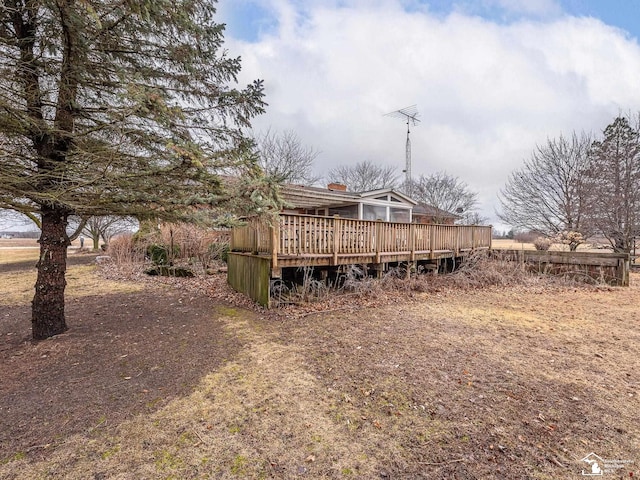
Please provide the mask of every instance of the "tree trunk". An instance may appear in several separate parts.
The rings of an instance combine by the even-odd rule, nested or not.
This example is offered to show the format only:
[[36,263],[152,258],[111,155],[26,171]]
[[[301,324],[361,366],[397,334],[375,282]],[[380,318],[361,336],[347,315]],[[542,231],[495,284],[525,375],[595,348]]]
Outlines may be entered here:
[[93,250],[95,251],[99,250],[99,243],[100,237],[98,232],[93,232],[92,230],[91,235],[92,233]]
[[66,284],[65,275],[66,269],[67,247],[71,244],[66,232],[68,214],[59,209],[51,208],[44,208],[42,212],[42,232],[39,240],[40,246],[40,255],[37,265],[38,272],[34,298],[32,304],[32,335],[35,340],[45,339],[64,332],[67,330],[64,311],[64,292]]

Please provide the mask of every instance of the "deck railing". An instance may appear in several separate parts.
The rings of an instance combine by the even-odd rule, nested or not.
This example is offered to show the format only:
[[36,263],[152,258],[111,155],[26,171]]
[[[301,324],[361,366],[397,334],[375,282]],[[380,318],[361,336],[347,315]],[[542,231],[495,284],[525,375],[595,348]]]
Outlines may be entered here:
[[381,255],[403,253],[412,255],[416,253],[447,251],[456,253],[476,248],[491,248],[491,226],[445,225],[396,223],[316,216],[281,214],[272,224],[252,218],[245,226],[233,228],[231,239],[231,251],[248,252],[278,256],[297,256],[332,255],[336,258],[340,255],[374,255],[379,263]]

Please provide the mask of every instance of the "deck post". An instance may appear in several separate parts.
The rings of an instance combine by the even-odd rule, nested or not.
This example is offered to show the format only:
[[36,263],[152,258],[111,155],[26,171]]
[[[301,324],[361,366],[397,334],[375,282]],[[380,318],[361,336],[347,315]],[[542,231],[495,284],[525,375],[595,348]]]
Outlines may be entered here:
[[279,232],[279,227],[280,223],[279,218],[272,223],[270,227],[271,237],[271,268],[274,272],[278,270],[278,256]]
[[430,238],[429,251],[430,249],[429,258],[431,259],[435,258],[435,252],[434,254],[435,246],[435,235],[437,226],[435,225],[430,225]]
[[339,250],[342,226],[341,220],[336,216],[333,221],[333,265],[338,265],[338,254]]
[[408,231],[409,239],[410,259],[411,263],[415,261],[415,227],[413,223],[411,223],[410,222]]
[[383,234],[382,221],[378,219],[374,225],[375,231],[375,263],[380,265],[381,261],[381,256],[380,254],[381,250],[381,246],[383,242],[383,237],[382,239]]
[[381,263],[377,263],[372,265],[372,268],[375,272],[375,278],[380,280],[383,276],[385,268],[385,265]]

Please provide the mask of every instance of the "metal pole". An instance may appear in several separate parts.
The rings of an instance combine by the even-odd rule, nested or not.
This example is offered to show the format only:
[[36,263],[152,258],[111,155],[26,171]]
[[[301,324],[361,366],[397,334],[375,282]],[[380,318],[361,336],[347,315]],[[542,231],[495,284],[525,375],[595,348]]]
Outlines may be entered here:
[[406,188],[408,196],[411,197],[412,193],[412,186],[411,163],[411,153],[410,130],[410,121],[407,117],[407,129],[406,152],[406,163],[405,168],[406,178],[405,183],[406,181]]

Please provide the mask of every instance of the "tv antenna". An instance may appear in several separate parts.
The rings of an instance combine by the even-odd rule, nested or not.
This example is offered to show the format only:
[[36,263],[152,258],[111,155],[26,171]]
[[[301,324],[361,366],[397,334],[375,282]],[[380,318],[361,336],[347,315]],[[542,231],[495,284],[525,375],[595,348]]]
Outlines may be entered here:
[[403,171],[406,176],[405,185],[406,193],[411,196],[412,185],[411,164],[411,153],[410,130],[410,125],[414,125],[421,121],[417,118],[419,115],[416,104],[389,113],[384,115],[390,117],[399,118],[406,120],[407,130],[405,160],[405,168]]

